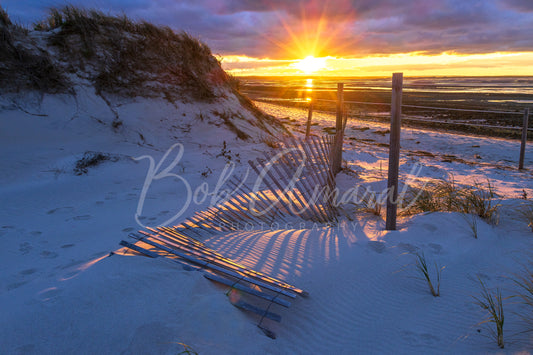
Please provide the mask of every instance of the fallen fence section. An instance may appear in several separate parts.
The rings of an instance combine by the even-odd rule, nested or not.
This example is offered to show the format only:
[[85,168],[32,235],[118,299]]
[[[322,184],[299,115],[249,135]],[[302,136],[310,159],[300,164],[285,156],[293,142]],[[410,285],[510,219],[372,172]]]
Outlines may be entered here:
[[[277,337],[274,333],[262,325],[265,318],[278,322],[282,321],[281,316],[271,311],[272,305],[278,305],[286,308],[290,307],[291,303],[297,296],[307,297],[308,293],[301,289],[257,271],[251,269],[223,256],[214,250],[207,247],[202,243],[188,236],[173,228],[163,227],[147,228],[147,231],[141,231],[137,234],[132,232],[129,236],[137,241],[134,245],[126,241],[121,241],[120,245],[152,258],[163,257],[182,266],[187,270],[196,270],[202,272],[204,277],[209,280],[229,287],[228,294],[230,302],[236,307],[260,316],[258,327],[268,336],[272,338]],[[242,292],[263,303],[264,309],[249,303],[241,296]],[[232,293],[236,290],[240,291],[239,295],[233,297]]]
[[230,287],[230,293],[237,290],[253,297],[258,302],[262,302],[265,309],[249,303],[240,297],[229,297],[231,303],[236,307],[261,316],[258,326],[267,336],[275,338],[275,334],[261,325],[265,318],[280,322],[281,316],[270,311],[271,306],[276,305],[288,307],[297,296],[308,297],[308,292],[249,268],[223,256],[214,250],[207,247],[195,238],[202,238],[215,233],[248,230],[245,226],[271,224],[277,221],[286,222],[289,217],[295,217],[315,223],[336,223],[339,214],[335,204],[335,177],[332,171],[332,154],[334,154],[334,136],[323,137],[309,136],[306,140],[291,138],[284,140],[279,147],[248,163],[256,175],[252,181],[247,181],[248,175],[241,180],[234,176],[224,184],[228,196],[217,204],[193,215],[172,228],[166,227],[151,228],[128,235],[138,241],[134,244],[122,240],[121,245],[152,258],[164,257],[183,266],[187,270],[200,270],[206,279]]

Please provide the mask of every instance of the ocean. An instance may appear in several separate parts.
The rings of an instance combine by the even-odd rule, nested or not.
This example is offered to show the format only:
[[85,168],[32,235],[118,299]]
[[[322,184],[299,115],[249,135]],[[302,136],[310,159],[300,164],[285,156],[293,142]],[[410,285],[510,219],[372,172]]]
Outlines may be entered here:
[[[533,95],[533,77],[404,77],[404,91],[415,92],[458,93],[514,94]],[[317,77],[305,77],[240,77],[239,79],[245,87],[284,87],[288,89],[297,89],[330,90],[335,91],[338,83],[344,83],[345,90],[390,90],[391,84],[391,78]]]

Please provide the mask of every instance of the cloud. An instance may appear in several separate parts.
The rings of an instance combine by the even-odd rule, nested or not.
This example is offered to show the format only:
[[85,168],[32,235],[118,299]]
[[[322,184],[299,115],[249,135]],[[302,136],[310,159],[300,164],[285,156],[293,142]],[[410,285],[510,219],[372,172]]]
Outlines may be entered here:
[[[293,59],[311,54],[318,56],[362,56],[370,54],[386,54],[419,51],[430,53],[453,51],[461,53],[477,53],[503,51],[526,51],[533,48],[533,38],[530,34],[533,27],[533,0],[492,0],[478,1],[456,0],[415,0],[409,1],[387,0],[311,0],[292,1],[284,0],[198,0],[194,1],[178,0],[70,0],[73,5],[95,8],[114,14],[124,13],[135,19],[142,19],[179,30],[184,30],[198,37],[209,45],[215,54],[234,55],[240,54],[258,58]],[[65,5],[64,0],[3,0],[2,5],[15,20],[24,23],[30,23],[43,17],[48,7]]]
[[530,0],[500,0],[501,4],[506,7],[520,11],[531,12],[533,12],[533,2]]

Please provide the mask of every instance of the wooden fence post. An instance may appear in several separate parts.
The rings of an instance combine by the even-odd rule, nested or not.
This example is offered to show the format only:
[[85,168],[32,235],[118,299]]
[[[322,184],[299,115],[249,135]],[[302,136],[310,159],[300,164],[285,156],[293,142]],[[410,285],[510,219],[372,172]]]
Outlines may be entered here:
[[308,140],[310,133],[311,124],[313,111],[313,98],[311,98],[309,102],[308,115],[308,116],[305,139]]
[[332,171],[335,176],[341,170],[342,158],[343,136],[343,115],[344,97],[343,93],[344,83],[338,83],[337,94],[337,99],[336,122],[336,132],[333,152],[332,163]]
[[388,192],[386,218],[386,230],[396,230],[397,205],[398,193],[399,158],[400,148],[401,114],[401,113],[403,78],[403,73],[393,73],[392,82],[391,113],[390,143],[389,150],[388,187]]
[[519,170],[522,170],[524,167],[525,149],[527,140],[528,126],[529,109],[527,107],[524,112],[523,123],[522,135],[520,151],[519,164]]

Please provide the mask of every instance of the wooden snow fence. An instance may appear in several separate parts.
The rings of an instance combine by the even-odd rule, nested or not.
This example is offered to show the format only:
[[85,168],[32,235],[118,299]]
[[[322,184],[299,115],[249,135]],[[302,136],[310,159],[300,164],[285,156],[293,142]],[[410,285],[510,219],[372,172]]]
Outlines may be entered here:
[[286,218],[290,216],[317,223],[337,223],[338,212],[332,199],[335,186],[335,178],[331,171],[331,156],[334,136],[326,137],[310,137],[306,140],[288,139],[282,143],[280,147],[270,152],[263,152],[263,157],[248,162],[255,175],[252,180],[248,174],[245,178],[232,177],[224,184],[228,197],[216,205],[195,213],[190,217],[185,219],[175,228],[192,237],[203,237],[217,232],[244,231],[270,226],[276,221],[286,222]]
[[262,321],[266,318],[279,322],[282,318],[277,314],[270,311],[273,304],[289,308],[291,300],[299,296],[307,297],[307,292],[226,258],[214,250],[207,247],[197,239],[219,233],[252,230],[258,227],[271,226],[278,221],[286,222],[289,217],[296,217],[315,223],[332,223],[337,221],[338,212],[332,199],[335,186],[335,179],[331,167],[331,158],[334,136],[319,137],[313,136],[305,140],[292,138],[283,141],[277,149],[263,153],[263,157],[248,162],[253,172],[257,175],[253,181],[248,181],[249,174],[240,179],[234,176],[225,182],[227,197],[219,203],[193,215],[172,228],[166,227],[149,228],[129,235],[136,240],[135,244],[122,240],[121,245],[153,258],[162,257],[168,258],[189,270],[195,269],[201,271],[207,279],[229,286],[231,292],[237,290],[255,297],[256,305],[246,302],[243,298],[230,296],[231,303],[238,308],[257,314],[261,317],[258,325],[269,337],[275,337],[274,333],[262,326]]
[[206,279],[222,284],[230,288],[228,293],[238,290],[254,297],[262,304],[258,306],[250,303],[238,293],[229,296],[230,302],[236,307],[261,316],[258,326],[267,336],[275,338],[275,334],[261,324],[265,318],[280,322],[282,317],[269,309],[275,304],[287,308],[291,305],[291,301],[298,296],[307,297],[308,293],[294,286],[249,268],[223,256],[214,250],[207,247],[201,242],[181,233],[174,228],[164,227],[156,227],[128,235],[136,240],[135,244],[122,240],[120,244],[125,247],[152,258],[165,257],[181,265],[187,270],[196,270],[201,271]]

